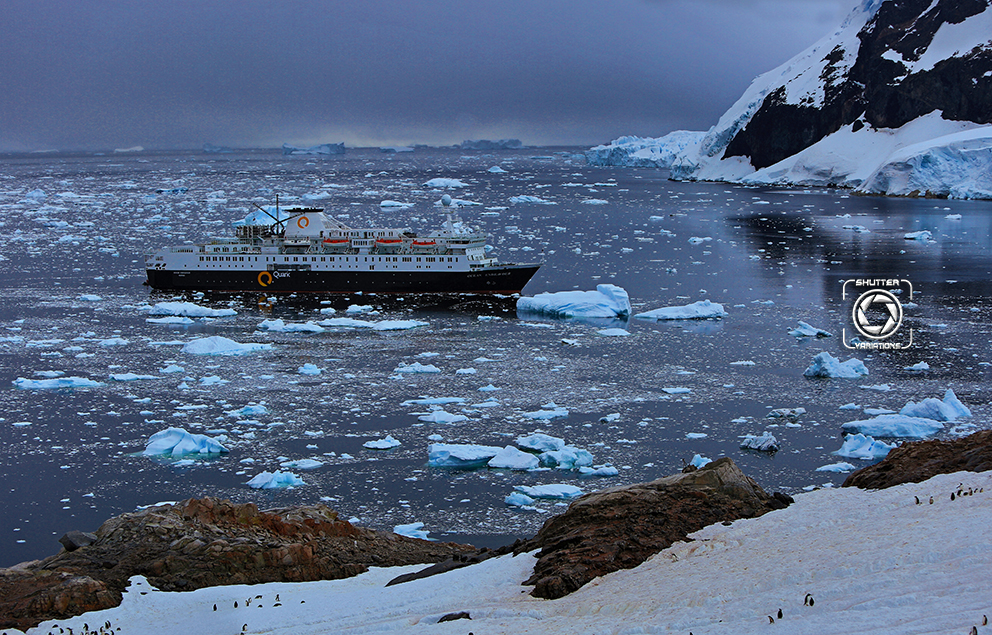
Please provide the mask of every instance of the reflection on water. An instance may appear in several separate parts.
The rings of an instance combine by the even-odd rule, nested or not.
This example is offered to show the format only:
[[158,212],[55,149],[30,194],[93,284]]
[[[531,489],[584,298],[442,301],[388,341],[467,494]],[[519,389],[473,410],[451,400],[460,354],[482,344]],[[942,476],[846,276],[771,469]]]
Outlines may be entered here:
[[[491,543],[534,532],[549,514],[516,510],[502,503],[514,486],[567,481],[589,490],[667,476],[696,454],[731,457],[768,489],[795,492],[812,485],[839,484],[845,475],[814,471],[837,460],[841,423],[865,416],[863,407],[892,409],[952,389],[976,414],[970,422],[984,428],[988,422],[992,259],[989,202],[856,198],[839,191],[786,190],[669,182],[662,171],[590,168],[569,152],[534,161],[532,152],[419,151],[398,156],[360,150],[327,159],[269,154],[14,158],[5,164],[0,196],[6,240],[0,247],[7,300],[0,308],[0,465],[5,478],[0,536],[0,565],[55,553],[57,538],[70,529],[94,530],[103,519],[143,504],[209,494],[271,506],[322,501],[377,529],[422,520],[435,537],[482,536]],[[525,290],[528,295],[614,283],[628,290],[635,312],[711,299],[730,313],[724,320],[687,322],[553,320],[516,314],[514,299],[469,297],[281,297],[209,295],[182,299],[238,310],[236,316],[169,327],[147,323],[140,305],[177,298],[142,287],[142,255],[155,247],[227,234],[230,222],[279,193],[283,202],[325,205],[355,225],[435,227],[441,193],[422,185],[438,175],[468,182],[452,196],[481,204],[460,209],[465,219],[491,232],[496,256],[505,261],[543,260],[544,265]],[[909,279],[917,290],[905,319],[916,340],[910,351],[857,352],[871,372],[865,380],[808,380],[801,373],[820,350],[847,360],[839,333],[850,326],[851,301],[840,298],[843,280],[859,277]],[[572,472],[453,471],[426,467],[427,445],[434,440],[502,446],[539,428],[619,468],[618,478],[582,479]],[[329,307],[341,316],[351,304],[371,304],[379,314],[361,319],[419,319],[429,327],[381,333],[334,327],[313,335],[256,331],[261,320],[320,321]],[[169,426],[226,438],[230,455],[180,466],[137,455],[150,435]],[[208,335],[275,344],[272,351],[233,359],[182,354],[181,343]],[[243,485],[255,474],[304,457],[320,460],[323,467],[298,473],[308,485],[288,491],[259,492]],[[11,381],[50,372],[101,380],[100,388],[51,391],[17,390]],[[431,406],[400,405],[418,397],[458,397],[465,401],[442,407],[469,420],[453,425],[420,422]],[[739,449],[739,437],[768,430],[783,447],[773,456]],[[835,334],[829,339],[797,339],[787,334],[801,320]],[[765,417],[770,408],[805,407],[808,413],[793,424]],[[365,449],[362,444],[390,434],[403,444],[390,452]],[[552,402],[570,414],[542,421],[525,416]],[[399,374],[394,369],[417,361],[440,368],[437,374]],[[512,205],[509,198],[526,193],[553,203]],[[378,207],[386,199],[416,203],[411,209],[391,211]],[[129,372],[158,377],[121,383],[108,376]],[[264,402],[267,414],[241,417],[236,410]],[[934,241],[904,240],[904,234],[926,229]],[[624,327],[629,337],[603,337],[597,330]],[[323,370],[315,377],[297,372],[307,362]],[[922,360],[931,366],[925,374],[905,369]],[[182,185],[185,194],[155,194]],[[561,509],[549,502],[538,504],[547,513]]]

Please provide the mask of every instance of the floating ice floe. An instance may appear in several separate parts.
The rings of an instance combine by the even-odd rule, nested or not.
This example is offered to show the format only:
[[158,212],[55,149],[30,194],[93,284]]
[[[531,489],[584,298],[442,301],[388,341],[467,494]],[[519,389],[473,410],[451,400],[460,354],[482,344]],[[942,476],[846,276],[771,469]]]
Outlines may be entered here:
[[741,449],[750,449],[763,452],[775,452],[780,449],[780,445],[776,438],[770,433],[764,432],[760,435],[747,434],[743,438],[740,445]]
[[302,486],[307,484],[298,476],[291,472],[276,471],[274,472],[263,471],[251,479],[246,483],[250,488],[267,490],[276,489],[284,489],[294,487]]
[[592,466],[594,462],[593,455],[585,450],[566,445],[560,449],[547,451],[541,453],[538,458],[542,466],[556,468],[560,470],[567,470]]
[[525,470],[532,470],[539,467],[540,463],[537,455],[522,451],[515,447],[508,445],[501,450],[487,463],[488,467],[498,469]]
[[393,533],[406,537],[424,540],[428,540],[429,531],[422,528],[425,526],[423,522],[413,522],[415,523],[396,525],[393,529]]
[[535,502],[535,499],[520,492],[515,491],[505,497],[504,502],[507,505],[517,507],[529,508],[533,506]]
[[413,203],[396,201],[392,200],[384,200],[380,202],[380,208],[387,209],[404,209],[412,207],[416,204]]
[[417,418],[421,421],[432,423],[450,424],[459,423],[463,421],[467,421],[468,417],[464,415],[449,413],[442,409],[440,410],[435,410],[427,414],[421,415]]
[[855,465],[845,462],[839,462],[830,464],[818,467],[815,471],[820,472],[845,473],[850,472],[856,469]]
[[240,418],[251,417],[268,414],[268,408],[262,404],[249,404],[238,410],[227,411],[224,413],[231,417]]
[[515,443],[520,447],[539,452],[544,452],[560,450],[566,446],[564,439],[553,437],[543,433],[536,432],[529,435],[517,437]]
[[130,341],[125,338],[117,337],[113,337],[98,341],[97,344],[102,347],[126,346]]
[[928,363],[924,361],[918,363],[910,366],[903,367],[903,370],[914,372],[922,372],[929,371],[930,367]]
[[712,460],[703,456],[699,454],[695,454],[689,463],[691,465],[697,468],[701,468],[706,465],[712,462]]
[[557,405],[552,402],[544,405],[541,410],[522,413],[522,416],[529,419],[540,420],[548,420],[556,418],[563,418],[568,416],[569,412],[567,409],[558,407]]
[[594,466],[590,467],[586,466],[577,467],[580,477],[601,477],[603,478],[617,476],[619,475],[619,470],[615,467],[611,465],[603,465],[599,466]]
[[629,316],[631,309],[628,294],[623,288],[610,284],[599,284],[595,291],[567,291],[541,294],[531,297],[525,296],[518,299],[516,307],[518,312],[526,314],[537,314],[563,318],[612,318]]
[[949,388],[946,392],[943,400],[932,398],[927,398],[920,402],[910,401],[900,410],[899,414],[911,417],[920,417],[937,421],[947,422],[972,416],[970,409],[958,400],[953,390]]
[[164,456],[176,458],[197,454],[202,455],[215,455],[229,452],[218,440],[202,434],[192,434],[181,428],[171,427],[151,435],[142,454],[146,456]]
[[192,318],[184,316],[166,316],[159,318],[146,318],[146,322],[148,323],[164,325],[189,325],[195,323]]
[[458,179],[448,178],[433,178],[424,183],[424,186],[432,188],[456,188],[467,187],[470,185]]
[[306,363],[297,369],[298,374],[310,376],[316,376],[322,374],[322,369],[311,363]]
[[212,336],[193,340],[182,346],[182,352],[191,354],[200,355],[239,356],[259,351],[272,349],[272,344],[256,343],[242,343],[220,336]]
[[312,322],[301,323],[287,323],[280,319],[274,319],[272,320],[265,320],[256,327],[259,330],[274,332],[293,333],[305,332],[310,333],[319,333],[324,332],[324,328]]
[[401,443],[390,435],[388,435],[383,439],[364,442],[363,447],[376,450],[388,450],[400,446]]
[[872,460],[885,457],[897,445],[892,445],[876,440],[872,437],[861,433],[845,435],[842,446],[839,450],[832,453],[836,455],[848,458],[853,458],[865,460]]
[[411,365],[404,362],[400,362],[398,366],[393,371],[394,373],[409,374],[428,374],[441,373],[440,369],[433,365],[425,365],[418,362],[413,362]]
[[691,388],[683,387],[665,387],[661,389],[665,393],[671,395],[684,394],[688,394],[692,392]]
[[292,469],[311,470],[321,467],[325,464],[321,461],[309,458],[299,459],[281,462],[280,467]]
[[130,381],[159,379],[159,377],[154,375],[141,375],[133,373],[119,373],[117,374],[112,374],[109,376],[111,380],[123,382]]
[[421,405],[436,405],[461,404],[467,401],[463,398],[455,397],[438,397],[434,398],[425,397],[421,398],[402,401],[400,406]]
[[665,307],[635,314],[634,317],[638,319],[663,321],[670,320],[713,319],[729,316],[722,305],[706,299],[685,306]]
[[512,204],[531,204],[552,205],[556,205],[556,202],[546,200],[536,196],[530,195],[519,195],[508,198]]
[[576,498],[582,494],[583,490],[578,487],[566,484],[544,484],[546,485],[528,486],[524,485],[514,486],[515,490],[535,499],[553,499],[560,500]]
[[38,390],[68,388],[90,388],[104,386],[104,383],[97,381],[75,376],[63,377],[33,380],[19,377],[12,382],[18,389],[33,390]]
[[941,422],[930,419],[908,416],[901,414],[884,414],[870,419],[853,421],[842,424],[842,428],[845,432],[860,433],[874,437],[893,438],[923,438],[935,434],[945,427]]
[[236,311],[230,308],[222,309],[213,309],[201,306],[188,302],[162,302],[154,305],[147,311],[151,315],[162,315],[196,317],[225,317],[237,315]]
[[93,294],[83,294],[78,297],[79,300],[87,302],[97,302],[102,301],[103,298],[101,296]]
[[801,407],[795,408],[785,408],[773,409],[767,414],[767,418],[784,418],[793,420],[798,418],[802,415],[806,413],[806,409]]
[[709,437],[707,433],[702,433],[690,432],[685,434],[685,438],[691,440],[696,440],[705,438]]
[[927,230],[920,230],[922,231],[910,232],[904,234],[904,239],[909,240],[928,241],[932,241],[932,233]]
[[712,237],[699,237],[693,236],[688,239],[689,243],[694,245],[703,244],[701,243],[712,241]]
[[426,326],[429,326],[429,323],[415,320],[384,320],[374,323],[371,327],[373,331],[382,331],[405,330]]
[[804,337],[812,337],[821,338],[832,337],[831,333],[813,326],[803,321],[799,321],[797,328],[790,330],[789,334],[797,338]]
[[470,444],[446,444],[436,443],[430,445],[428,449],[428,465],[432,467],[463,468],[472,468],[483,467],[494,457],[501,452],[502,448],[491,446],[486,446]]
[[629,336],[632,334],[625,329],[621,328],[611,328],[605,329],[597,330],[595,334],[606,337],[622,337]]
[[861,360],[854,358],[841,362],[827,352],[822,352],[815,356],[808,368],[803,373],[806,377],[829,378],[860,378],[869,374],[868,370]]

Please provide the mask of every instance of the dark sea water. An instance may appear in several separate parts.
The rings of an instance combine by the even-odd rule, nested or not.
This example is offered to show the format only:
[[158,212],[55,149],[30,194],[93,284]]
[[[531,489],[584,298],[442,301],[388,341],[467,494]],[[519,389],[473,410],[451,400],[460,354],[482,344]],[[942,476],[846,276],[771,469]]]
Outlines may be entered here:
[[[577,149],[544,148],[495,152],[428,150],[397,154],[362,149],[327,158],[260,153],[212,155],[195,153],[6,157],[0,163],[0,275],[5,296],[0,308],[0,567],[53,554],[64,531],[96,529],[105,518],[157,502],[212,494],[265,507],[323,502],[377,530],[420,521],[434,538],[497,545],[533,533],[560,506],[541,501],[536,512],[507,507],[502,501],[516,485],[567,483],[591,490],[658,478],[677,471],[694,455],[731,457],[770,492],[840,484],[846,475],[814,470],[843,459],[831,454],[841,446],[841,423],[869,415],[839,408],[846,403],[898,411],[907,401],[941,396],[948,387],[975,413],[966,426],[948,424],[942,437],[990,427],[992,203],[855,197],[843,191],[751,188],[720,184],[670,182],[660,169],[588,168]],[[422,185],[433,177],[459,178],[469,186],[445,192],[482,205],[461,208],[462,217],[492,234],[493,254],[505,261],[544,261],[525,295],[615,284],[627,290],[636,312],[710,299],[730,313],[726,319],[686,322],[548,320],[516,315],[514,298],[337,296],[264,298],[256,294],[191,296],[152,292],[144,286],[143,255],[157,247],[227,235],[253,203],[322,206],[354,226],[407,226],[423,232],[440,224],[439,191]],[[620,469],[616,478],[584,479],[572,472],[455,471],[427,467],[428,436],[439,435],[446,442],[504,446],[539,428]],[[842,282],[856,277],[911,280],[915,293],[901,332],[913,331],[913,348],[903,351],[849,351],[842,346],[842,328],[850,338],[852,299],[842,297]],[[336,329],[314,334],[257,332],[262,320],[317,321],[328,306],[342,314],[352,304],[372,305],[379,314],[363,319],[417,319],[429,326],[394,332]],[[150,435],[171,426],[227,438],[230,454],[180,465],[139,455]],[[147,323],[143,305],[178,299],[237,311],[237,315],[178,327]],[[180,343],[210,335],[274,344],[272,350],[241,357],[202,357],[182,353]],[[863,360],[871,374],[862,380],[809,380],[802,372],[820,351]],[[255,474],[304,457],[324,462],[314,470],[294,470],[308,485],[266,493],[244,485]],[[12,382],[47,371],[94,379],[106,385],[90,389],[22,390]],[[445,408],[470,419],[454,425],[419,422],[428,407],[402,404],[419,397],[460,397],[465,403]],[[768,430],[782,447],[771,455],[739,449],[741,435]],[[800,340],[786,333],[801,320],[835,334],[830,339]],[[522,415],[551,402],[570,411],[565,417],[539,422]],[[808,412],[792,425],[765,417],[770,409],[798,407]],[[416,361],[436,365],[441,373],[399,376],[392,369]],[[403,445],[385,453],[361,445],[389,434]],[[240,418],[231,412],[262,402],[268,414]],[[379,206],[384,199],[414,203],[412,208],[391,211]],[[111,381],[118,372],[154,375],[156,379]],[[905,232],[931,230],[934,241],[905,240]],[[518,195],[536,196],[554,204],[511,204]],[[627,329],[626,338],[599,335],[608,326]],[[307,362],[324,369],[317,377],[297,372]],[[903,369],[922,360],[931,366],[924,374]],[[183,372],[160,373],[172,363]]]

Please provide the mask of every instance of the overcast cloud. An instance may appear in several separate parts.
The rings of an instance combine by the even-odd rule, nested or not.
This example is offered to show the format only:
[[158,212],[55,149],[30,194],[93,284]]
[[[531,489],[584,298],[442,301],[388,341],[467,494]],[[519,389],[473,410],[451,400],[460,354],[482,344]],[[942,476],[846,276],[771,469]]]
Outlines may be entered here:
[[595,145],[625,134],[658,136],[675,129],[707,129],[736,100],[754,77],[777,66],[836,28],[857,0],[505,0],[501,2],[378,0],[345,2],[235,0],[139,2],[16,0],[4,3],[0,41],[0,151],[109,149],[139,145],[149,148],[199,148],[204,142],[239,147],[270,147],[344,141],[347,145],[452,144],[467,139],[516,137],[528,144]]

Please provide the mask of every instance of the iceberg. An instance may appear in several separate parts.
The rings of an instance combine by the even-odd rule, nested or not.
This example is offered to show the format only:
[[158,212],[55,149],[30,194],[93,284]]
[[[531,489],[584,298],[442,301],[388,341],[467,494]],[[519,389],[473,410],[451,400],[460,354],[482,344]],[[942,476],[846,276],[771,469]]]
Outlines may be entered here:
[[257,330],[261,330],[273,332],[294,333],[300,332],[317,333],[324,332],[324,328],[312,322],[307,322],[302,324],[286,323],[281,319],[275,319],[271,320],[265,320],[257,326]]
[[870,419],[853,421],[842,424],[842,429],[846,432],[861,433],[875,437],[896,438],[923,438],[935,434],[945,427],[941,422],[925,418],[913,417],[900,414],[884,414]]
[[499,447],[468,444],[446,444],[436,443],[430,445],[428,449],[428,466],[433,467],[458,468],[476,468],[485,466],[489,461],[504,449]]
[[239,356],[263,350],[272,350],[272,344],[252,343],[239,343],[233,340],[220,336],[212,336],[193,340],[182,346],[182,352],[197,355]]
[[584,152],[587,164],[593,166],[614,166],[671,168],[674,162],[689,149],[698,147],[706,132],[678,130],[659,138],[646,138],[634,136],[625,136],[614,140],[609,144],[594,147]]
[[512,204],[529,204],[552,205],[556,205],[557,203],[531,195],[519,195],[508,198]]
[[919,417],[944,422],[953,422],[960,418],[966,418],[972,416],[970,409],[959,401],[952,389],[949,388],[946,392],[943,400],[928,398],[918,403],[910,401],[900,410],[899,414],[911,417]]
[[565,445],[562,449],[543,452],[538,457],[541,465],[547,467],[552,467],[562,470],[566,470],[592,466],[594,461],[592,454],[585,450]]
[[763,432],[762,435],[757,435],[747,434],[742,440],[740,447],[743,449],[750,449],[763,452],[775,452],[780,449],[780,445],[776,438],[771,433]]
[[872,436],[867,436],[861,433],[845,435],[842,446],[839,450],[833,452],[833,454],[849,458],[855,458],[865,460],[873,460],[885,457],[897,445],[890,445],[880,441],[876,441]]
[[306,363],[297,369],[298,374],[309,376],[316,376],[322,374],[322,369],[311,363]]
[[635,314],[634,317],[639,319],[660,321],[667,320],[711,319],[724,317],[728,315],[721,304],[714,303],[709,300],[702,300],[685,306],[665,307],[646,312]]
[[284,143],[282,149],[284,155],[342,155],[346,153],[344,143],[331,144],[327,143],[305,148],[292,146]]
[[418,416],[418,420],[430,423],[437,423],[450,424],[459,423],[463,421],[467,421],[468,417],[464,415],[449,413],[442,409],[440,410],[436,410],[424,415]]
[[695,454],[689,463],[691,465],[698,469],[712,462],[712,460],[703,456],[699,454]]
[[824,465],[819,467],[814,471],[821,472],[843,473],[850,472],[856,469],[856,466],[846,462],[838,462],[832,464]]
[[146,318],[146,323],[169,325],[179,325],[186,326],[194,323],[194,320],[188,317],[182,316],[165,316],[167,317],[155,318]]
[[310,470],[322,467],[325,463],[314,459],[306,458],[304,459],[300,459],[281,462],[280,467],[295,469]]
[[579,476],[584,478],[589,477],[601,477],[601,478],[617,476],[619,475],[619,470],[615,467],[611,465],[604,465],[600,466],[594,466],[590,467],[586,466],[581,466],[578,468]]
[[151,435],[142,454],[146,456],[165,456],[173,458],[177,458],[195,454],[206,455],[215,455],[228,452],[228,449],[215,439],[201,434],[192,434],[181,428],[171,427]]
[[799,321],[797,328],[790,330],[789,334],[797,338],[804,337],[812,337],[821,338],[832,337],[831,333],[821,329],[814,327],[803,321]]
[[550,419],[567,417],[569,413],[568,409],[556,407],[553,403],[548,406],[544,406],[541,410],[522,413],[522,416],[529,419],[540,420],[550,420]]
[[535,499],[520,492],[515,491],[505,497],[504,502],[507,505],[517,507],[531,507],[535,503]]
[[385,320],[375,323],[371,327],[373,331],[383,331],[406,330],[424,326],[429,326],[429,323],[415,320]]
[[158,379],[158,376],[150,375],[141,375],[133,373],[120,373],[116,374],[112,374],[109,376],[111,380],[123,382],[127,381],[148,380]]
[[448,178],[440,178],[434,178],[429,180],[423,184],[426,187],[439,189],[442,188],[456,188],[467,187],[470,185],[458,179]]
[[306,485],[306,483],[298,476],[291,472],[276,471],[274,472],[263,471],[251,479],[246,483],[250,488],[267,490],[278,489],[283,489]]
[[567,291],[551,293],[543,293],[532,297],[524,296],[519,298],[516,306],[518,313],[547,315],[562,318],[608,318],[625,317],[630,314],[631,308],[627,292],[620,287],[610,284],[599,284],[595,291]]
[[565,441],[559,438],[553,437],[543,433],[536,432],[529,435],[517,437],[515,441],[518,446],[539,452],[545,452],[559,450],[565,448]]
[[39,390],[69,388],[87,388],[100,387],[105,385],[104,383],[80,377],[72,376],[70,377],[60,377],[56,378],[35,380],[19,377],[12,382],[17,388],[27,390]]
[[535,499],[555,499],[557,500],[570,499],[580,496],[584,491],[580,488],[575,486],[564,484],[547,484],[545,485],[529,486],[521,485],[513,487],[515,490],[528,496]]
[[162,302],[154,305],[148,311],[149,315],[179,316],[194,317],[225,317],[237,315],[236,311],[230,308],[224,309],[213,309],[201,306],[188,302]]
[[398,366],[393,371],[394,373],[409,374],[428,374],[441,373],[440,369],[433,365],[424,365],[418,362],[408,364],[404,362],[400,362]]
[[822,352],[815,356],[809,367],[803,373],[805,377],[830,378],[860,378],[869,374],[863,362],[855,358],[841,362],[827,352]]
[[423,522],[413,522],[415,523],[396,525],[393,529],[393,533],[406,537],[424,540],[428,540],[429,531],[422,528],[425,526]]
[[390,435],[388,435],[383,439],[364,442],[363,447],[376,450],[388,450],[399,446],[402,444]]
[[539,467],[540,463],[537,455],[522,451],[515,447],[508,445],[501,450],[487,463],[488,467],[499,469],[522,470],[531,470]]
[[931,241],[932,239],[932,233],[927,230],[920,230],[922,231],[910,232],[904,234],[904,239],[908,240]]

